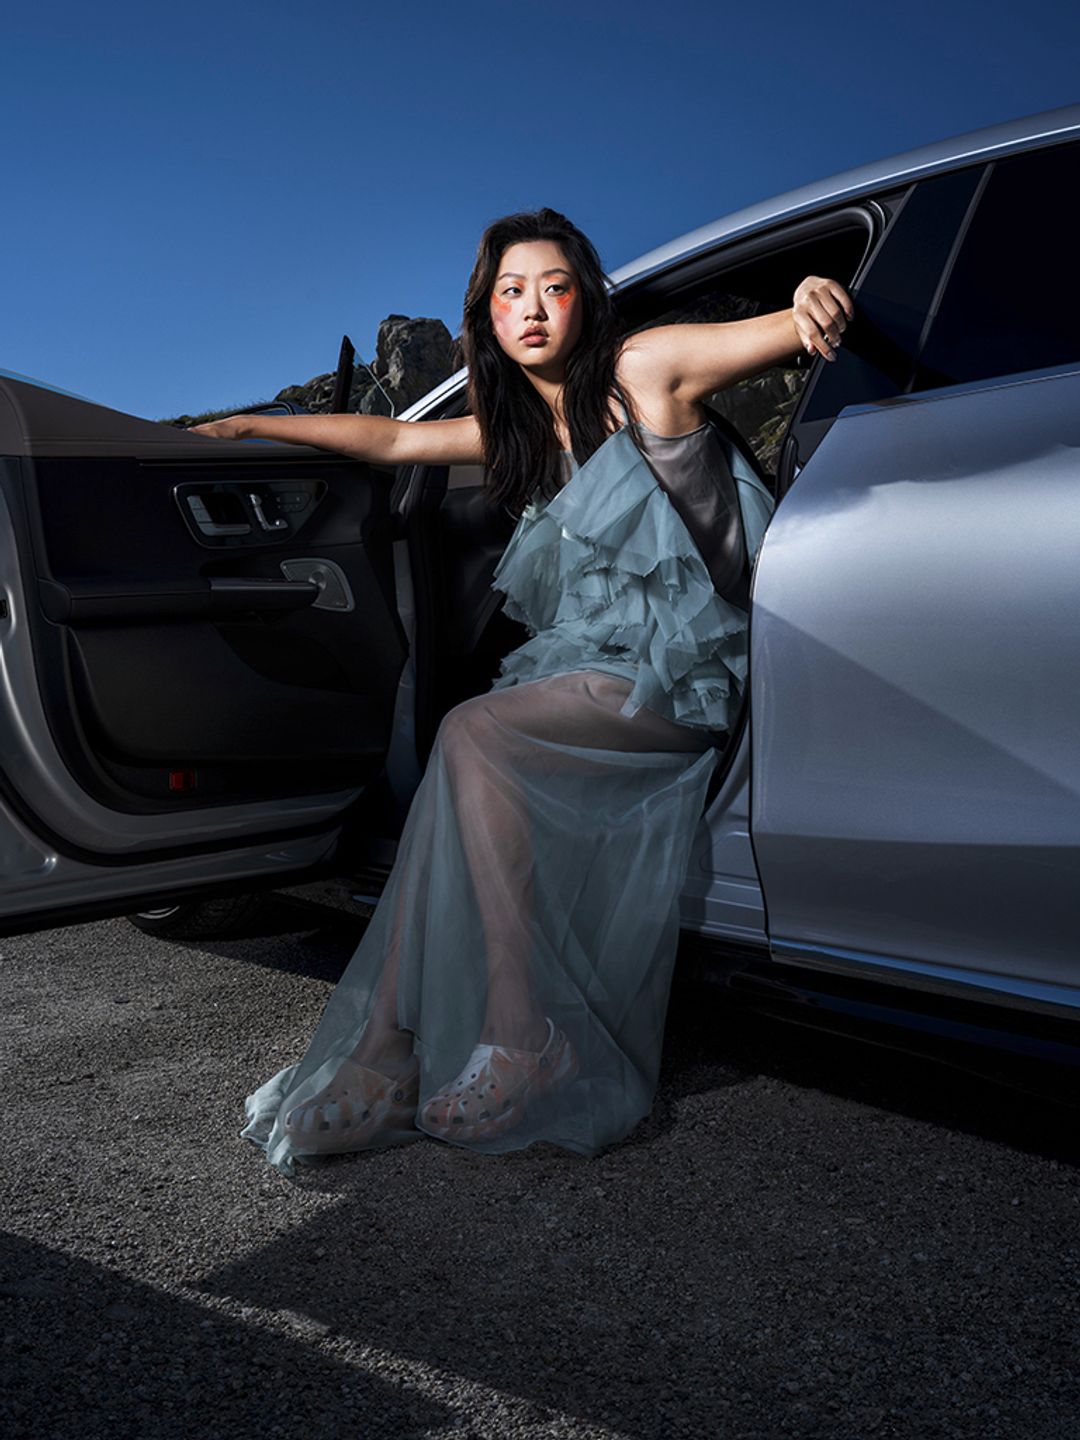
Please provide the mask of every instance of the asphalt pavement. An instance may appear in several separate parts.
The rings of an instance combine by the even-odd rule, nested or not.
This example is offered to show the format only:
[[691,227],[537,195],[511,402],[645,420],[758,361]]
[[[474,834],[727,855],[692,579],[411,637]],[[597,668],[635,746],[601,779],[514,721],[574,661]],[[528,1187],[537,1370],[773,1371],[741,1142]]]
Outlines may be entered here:
[[164,943],[118,920],[0,941],[4,1156],[0,1174],[0,1432],[9,1440],[146,1440],[356,1436],[368,1440],[640,1440],[687,1435],[741,1440],[957,1437],[1074,1440],[1080,1399],[1080,1171],[1068,1122],[1047,1123],[1042,1104],[939,1065],[748,1017],[697,986],[677,986],[654,1114],[627,1140],[593,1161],[543,1147],[504,1157],[482,1157],[426,1139],[400,1150],[330,1160],[286,1181],[238,1134],[244,1095],[300,1053],[359,935],[357,923],[291,900],[276,903],[260,934],[229,942]]

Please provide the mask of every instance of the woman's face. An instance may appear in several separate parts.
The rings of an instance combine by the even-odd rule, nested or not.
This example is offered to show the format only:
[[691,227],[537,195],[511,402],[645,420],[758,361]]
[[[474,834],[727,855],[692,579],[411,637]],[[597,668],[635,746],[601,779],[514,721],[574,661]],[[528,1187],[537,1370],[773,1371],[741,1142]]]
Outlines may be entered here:
[[499,345],[511,359],[546,378],[559,379],[582,329],[582,304],[577,276],[560,248],[554,241],[536,240],[508,246],[500,260],[489,304],[493,327]]

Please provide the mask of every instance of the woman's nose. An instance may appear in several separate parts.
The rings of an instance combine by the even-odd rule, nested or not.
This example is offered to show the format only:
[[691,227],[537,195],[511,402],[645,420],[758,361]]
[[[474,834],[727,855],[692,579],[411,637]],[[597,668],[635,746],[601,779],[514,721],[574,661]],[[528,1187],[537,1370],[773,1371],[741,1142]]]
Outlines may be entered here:
[[541,320],[546,318],[546,311],[544,307],[542,298],[538,291],[529,301],[526,318]]

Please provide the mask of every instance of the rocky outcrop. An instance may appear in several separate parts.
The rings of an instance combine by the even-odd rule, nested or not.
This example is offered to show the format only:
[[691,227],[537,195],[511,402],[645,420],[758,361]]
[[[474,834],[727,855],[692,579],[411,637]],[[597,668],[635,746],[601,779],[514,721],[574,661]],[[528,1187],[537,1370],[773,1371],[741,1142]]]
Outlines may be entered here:
[[[352,413],[389,415],[400,413],[460,368],[459,348],[442,320],[391,314],[379,324],[374,358],[370,366],[357,362],[347,408]],[[334,389],[335,375],[329,372],[315,377],[305,384],[285,387],[275,398],[294,402],[315,413],[329,412]]]

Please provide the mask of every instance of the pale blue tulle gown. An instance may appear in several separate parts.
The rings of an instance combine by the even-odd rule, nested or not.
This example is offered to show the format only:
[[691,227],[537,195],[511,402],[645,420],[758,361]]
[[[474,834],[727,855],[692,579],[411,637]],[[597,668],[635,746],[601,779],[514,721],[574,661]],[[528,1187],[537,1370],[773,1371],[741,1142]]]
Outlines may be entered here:
[[[506,658],[492,689],[446,714],[407,819],[394,867],[379,905],[303,1056],[248,1097],[245,1136],[264,1148],[271,1164],[291,1175],[294,1158],[335,1147],[304,1145],[285,1131],[285,1118],[331,1083],[358,1041],[385,967],[396,984],[397,1019],[420,1061],[420,1105],[464,1070],[480,1034],[492,975],[529,986],[535,1005],[563,1032],[577,1058],[576,1075],[505,1132],[469,1145],[498,1153],[543,1140],[589,1156],[627,1134],[652,1106],[678,931],[678,901],[721,736],[731,720],[746,678],[747,611],[720,596],[713,582],[725,558],[714,553],[725,507],[739,506],[748,554],[754,555],[772,510],[769,494],[710,423],[686,436],[661,438],[638,426],[648,464],[624,425],[578,469],[566,455],[568,481],[555,497],[526,507],[494,574],[508,614],[526,625],[532,638]],[[378,1145],[419,1137],[422,1118],[411,1114]]]

